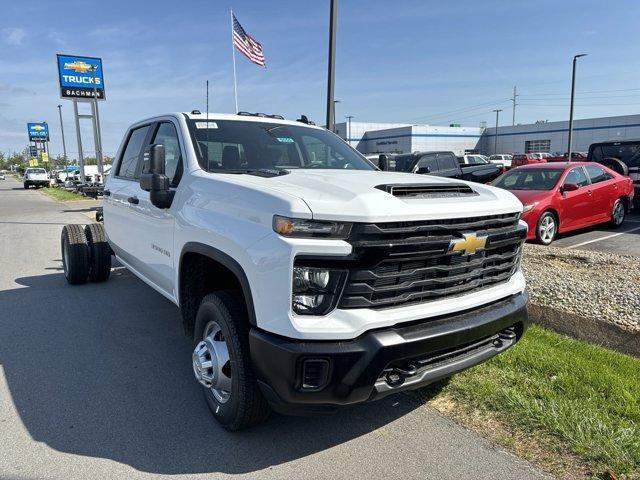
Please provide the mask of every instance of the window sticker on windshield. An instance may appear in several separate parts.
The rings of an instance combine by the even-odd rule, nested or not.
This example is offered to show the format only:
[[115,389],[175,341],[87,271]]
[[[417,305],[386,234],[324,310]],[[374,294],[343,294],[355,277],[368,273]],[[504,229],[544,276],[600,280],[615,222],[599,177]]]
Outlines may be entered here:
[[295,143],[293,138],[289,137],[276,137],[279,143]]
[[197,129],[207,129],[205,128],[213,129],[217,129],[218,127],[216,122],[208,121],[210,122],[196,122],[196,124],[195,124]]

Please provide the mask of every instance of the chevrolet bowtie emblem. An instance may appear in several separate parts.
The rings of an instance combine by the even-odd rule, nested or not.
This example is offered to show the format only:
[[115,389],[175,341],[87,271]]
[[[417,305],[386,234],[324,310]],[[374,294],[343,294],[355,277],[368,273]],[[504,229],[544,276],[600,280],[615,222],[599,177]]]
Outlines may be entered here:
[[449,250],[450,253],[462,252],[463,255],[473,255],[478,251],[484,249],[487,241],[487,236],[477,236],[474,232],[462,234],[464,238],[460,239],[453,239],[450,241]]

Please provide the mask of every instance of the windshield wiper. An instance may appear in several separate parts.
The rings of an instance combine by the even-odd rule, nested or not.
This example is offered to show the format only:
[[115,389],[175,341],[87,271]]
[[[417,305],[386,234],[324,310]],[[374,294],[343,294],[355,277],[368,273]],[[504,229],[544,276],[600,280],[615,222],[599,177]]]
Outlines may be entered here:
[[217,173],[240,174],[246,174],[253,175],[270,178],[271,177],[286,175],[290,173],[287,169],[275,169],[263,168],[261,169],[214,169],[209,171],[212,173]]

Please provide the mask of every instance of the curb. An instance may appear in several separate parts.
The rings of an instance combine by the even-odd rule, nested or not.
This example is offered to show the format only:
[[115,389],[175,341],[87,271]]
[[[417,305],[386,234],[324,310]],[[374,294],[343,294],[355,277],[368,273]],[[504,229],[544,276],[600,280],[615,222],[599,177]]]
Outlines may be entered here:
[[530,303],[528,307],[529,317],[532,322],[541,326],[571,337],[615,350],[625,354],[640,358],[640,332],[634,332],[626,330],[615,324],[597,319],[582,317],[578,315],[557,310],[553,308],[540,306]]

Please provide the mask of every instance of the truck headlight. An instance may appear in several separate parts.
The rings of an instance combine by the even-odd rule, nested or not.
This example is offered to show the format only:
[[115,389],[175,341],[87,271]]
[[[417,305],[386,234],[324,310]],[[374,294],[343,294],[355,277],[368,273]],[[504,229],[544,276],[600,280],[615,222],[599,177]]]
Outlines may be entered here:
[[352,224],[343,222],[323,221],[291,218],[275,215],[273,218],[273,230],[277,233],[285,237],[304,238],[320,238],[343,239],[348,238]]
[[346,271],[340,270],[312,267],[294,266],[292,284],[292,308],[295,313],[302,315],[324,315],[334,308],[336,303],[342,286]]

